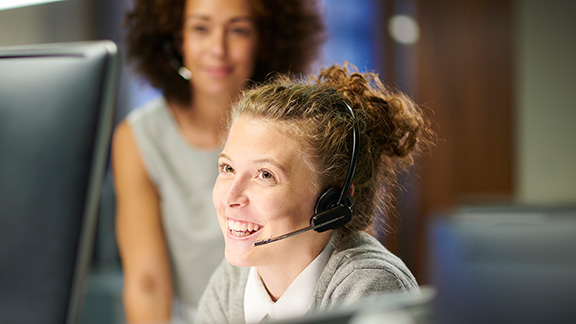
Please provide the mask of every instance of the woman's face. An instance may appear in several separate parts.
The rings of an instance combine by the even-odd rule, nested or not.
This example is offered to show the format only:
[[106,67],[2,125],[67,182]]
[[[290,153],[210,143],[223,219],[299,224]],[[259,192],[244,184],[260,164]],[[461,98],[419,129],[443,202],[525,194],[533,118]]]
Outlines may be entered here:
[[248,0],[187,0],[184,15],[183,38],[182,48],[184,64],[192,73],[191,81],[195,92],[210,95],[226,96],[235,97],[245,81],[251,77],[254,71],[257,48],[258,34],[255,24],[251,6]]
[[318,191],[314,183],[314,173],[304,159],[301,148],[297,142],[287,136],[275,125],[262,119],[240,117],[231,128],[228,139],[219,158],[219,174],[213,190],[213,201],[226,244],[226,258],[232,264],[238,266],[262,266],[283,264],[289,259],[291,263],[319,252],[327,242],[327,236],[312,231],[277,242],[255,247],[253,242],[285,234],[308,226],[313,213]]

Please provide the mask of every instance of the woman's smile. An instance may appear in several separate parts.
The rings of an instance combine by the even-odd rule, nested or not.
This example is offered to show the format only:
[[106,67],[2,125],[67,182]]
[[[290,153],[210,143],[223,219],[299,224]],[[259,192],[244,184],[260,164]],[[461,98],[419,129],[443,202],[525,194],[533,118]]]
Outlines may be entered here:
[[231,237],[236,238],[241,238],[245,239],[255,234],[263,228],[262,225],[250,222],[235,220],[228,217],[227,222],[228,232]]
[[226,77],[232,74],[232,68],[227,66],[211,66],[207,67],[204,67],[203,70],[207,75],[214,77],[218,77],[223,78],[221,77]]

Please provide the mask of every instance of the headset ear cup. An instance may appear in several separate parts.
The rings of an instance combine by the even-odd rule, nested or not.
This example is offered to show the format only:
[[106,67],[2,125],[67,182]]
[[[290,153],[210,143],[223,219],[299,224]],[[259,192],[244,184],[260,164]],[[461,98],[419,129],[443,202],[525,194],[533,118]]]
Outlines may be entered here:
[[315,227],[315,232],[323,232],[332,229],[337,229],[346,225],[350,221],[352,216],[354,203],[353,198],[350,194],[346,194],[342,202],[338,204],[339,199],[343,188],[335,187],[331,187],[320,196],[315,207],[315,214],[310,220],[310,225]]
[[328,210],[337,206],[338,200],[342,189],[338,187],[331,187],[325,191],[318,199],[315,208],[315,215],[320,213]]

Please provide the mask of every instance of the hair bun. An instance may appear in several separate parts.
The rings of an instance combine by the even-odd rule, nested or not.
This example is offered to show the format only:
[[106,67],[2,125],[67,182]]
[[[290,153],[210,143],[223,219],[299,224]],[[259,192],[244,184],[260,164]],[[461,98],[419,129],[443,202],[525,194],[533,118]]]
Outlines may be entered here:
[[[416,148],[421,129],[425,126],[421,111],[417,105],[408,97],[399,91],[393,91],[385,86],[375,73],[360,73],[354,65],[347,63],[342,67],[335,65],[321,70],[319,76],[312,78],[318,83],[335,89],[354,110],[358,120],[371,142],[363,145],[369,145],[369,150],[378,156],[383,154],[389,156],[408,157]],[[411,163],[410,157],[407,162]]]

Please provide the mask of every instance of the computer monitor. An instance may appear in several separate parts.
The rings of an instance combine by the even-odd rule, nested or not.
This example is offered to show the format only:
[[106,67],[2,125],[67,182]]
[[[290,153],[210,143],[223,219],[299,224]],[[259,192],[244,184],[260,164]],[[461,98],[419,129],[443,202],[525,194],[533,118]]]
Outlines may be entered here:
[[72,323],[77,321],[92,252],[100,190],[105,168],[113,122],[119,63],[117,48],[111,41],[86,42],[0,47],[0,323]]
[[431,282],[437,292],[432,306],[436,323],[497,323],[576,323],[576,206],[508,206],[504,207],[487,207],[459,209],[436,220],[431,228],[430,245]]
[[429,287],[421,286],[419,292],[392,292],[374,296],[367,297],[352,304],[342,305],[326,311],[312,311],[304,316],[278,321],[271,321],[271,323],[280,324],[366,324],[385,323],[408,324],[426,324],[430,323],[430,305],[434,295],[434,290]]

